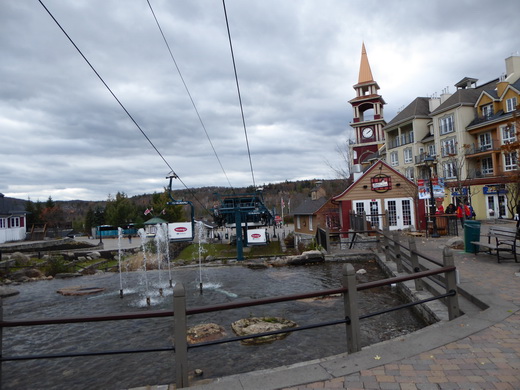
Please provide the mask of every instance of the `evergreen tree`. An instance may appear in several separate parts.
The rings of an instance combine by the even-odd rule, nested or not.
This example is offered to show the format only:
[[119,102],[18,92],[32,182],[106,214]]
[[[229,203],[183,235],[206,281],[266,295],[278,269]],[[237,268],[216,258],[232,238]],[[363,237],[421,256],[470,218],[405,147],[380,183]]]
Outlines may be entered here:
[[116,198],[109,197],[106,207],[105,212],[105,219],[107,224],[118,227],[122,227],[132,223],[136,216],[136,208],[134,204],[129,200],[125,193],[121,192],[118,192],[115,197]]

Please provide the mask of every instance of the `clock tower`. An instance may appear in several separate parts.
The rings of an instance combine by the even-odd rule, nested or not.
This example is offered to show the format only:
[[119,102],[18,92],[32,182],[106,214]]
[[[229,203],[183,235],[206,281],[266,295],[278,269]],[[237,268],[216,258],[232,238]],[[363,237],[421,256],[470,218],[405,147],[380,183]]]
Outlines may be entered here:
[[374,155],[385,142],[385,136],[383,128],[386,124],[383,115],[383,105],[386,104],[381,95],[378,94],[379,87],[377,83],[373,78],[364,43],[362,45],[361,59],[358,82],[353,87],[356,92],[356,97],[349,101],[353,109],[353,120],[350,124],[354,131],[355,135],[355,141],[350,146],[354,165],[360,164],[364,165],[369,164],[368,157]]

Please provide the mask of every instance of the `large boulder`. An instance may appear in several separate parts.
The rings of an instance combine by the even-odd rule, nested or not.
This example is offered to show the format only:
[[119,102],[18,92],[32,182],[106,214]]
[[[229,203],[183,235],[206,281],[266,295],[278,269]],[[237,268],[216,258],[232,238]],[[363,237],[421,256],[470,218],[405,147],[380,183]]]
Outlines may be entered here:
[[187,341],[191,343],[197,343],[210,341],[217,340],[223,338],[226,334],[224,328],[214,323],[207,323],[203,324],[197,325],[188,329],[187,334]]
[[[288,328],[292,328],[298,325],[294,322],[280,317],[252,317],[233,322],[231,326],[237,336],[245,336],[262,333],[276,331]],[[279,334],[271,335],[242,340],[241,343],[250,345],[253,344],[259,344],[268,343],[285,338],[290,333],[281,333]]]
[[21,266],[25,266],[29,264],[30,262],[30,257],[20,252],[16,252],[11,255],[11,259],[15,261],[17,265]]
[[287,259],[287,265],[301,265],[315,263],[319,263],[324,261],[324,257],[323,253],[318,250],[313,250],[304,252],[300,255],[294,256],[289,256]]

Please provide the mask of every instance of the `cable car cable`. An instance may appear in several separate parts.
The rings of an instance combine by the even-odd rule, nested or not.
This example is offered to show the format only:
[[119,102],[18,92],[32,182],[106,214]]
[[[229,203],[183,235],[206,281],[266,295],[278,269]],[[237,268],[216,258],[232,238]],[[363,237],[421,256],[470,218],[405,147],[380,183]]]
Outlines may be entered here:
[[[136,126],[142,134],[154,149],[164,162],[170,169],[171,173],[176,179],[180,181],[185,188],[193,195],[195,195],[193,191],[189,188],[186,185],[182,180],[175,172],[171,166],[164,157],[144,131],[111,89],[101,76],[96,70],[83,53],[68,34],[57,20],[50,11],[41,0],[38,0],[39,2],[60,29],[82,57],[106,88]],[[196,196],[194,196],[195,200],[199,203],[208,214],[213,215],[202,203]]]
[[227,14],[225,3],[225,0],[222,0],[223,7],[227,29],[228,37],[233,65],[238,96],[241,113],[242,120],[246,142],[251,172],[253,183],[254,189],[256,186],[253,168],[250,149],[249,144],[247,131],[244,114],[239,84],[236,66],[234,54],[231,37]]
[[162,37],[172,60],[187,93],[199,120],[213,151],[218,162],[231,189],[235,192],[233,186],[232,186],[225,170],[218,155],[209,135],[199,112],[194,101],[182,74],[176,60],[175,59],[169,44],[149,0],[147,0],[148,5]]

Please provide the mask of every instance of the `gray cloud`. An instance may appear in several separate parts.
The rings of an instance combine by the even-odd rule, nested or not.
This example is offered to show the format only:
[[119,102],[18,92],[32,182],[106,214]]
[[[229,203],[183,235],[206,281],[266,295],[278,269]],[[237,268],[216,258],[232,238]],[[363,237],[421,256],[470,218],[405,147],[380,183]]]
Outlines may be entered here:
[[[504,0],[492,8],[488,2],[443,0],[434,2],[405,0],[391,2],[326,0],[250,1],[226,0],[227,9],[257,185],[276,181],[334,177],[324,160],[339,160],[334,148],[350,136],[352,86],[357,82],[361,44],[365,40],[372,69],[386,102],[385,115],[388,122],[400,108],[418,96],[433,94],[469,75],[487,81],[504,72],[504,59],[520,48],[516,32],[517,0]],[[109,193],[123,191],[130,195],[160,191],[166,183],[167,167],[38,2],[4,1],[0,5],[0,140],[2,159],[0,170],[0,191],[8,196],[45,200],[50,195],[55,199],[106,199]],[[48,0],[43,1],[187,186],[228,185],[145,0],[96,0],[67,2]],[[247,186],[252,184],[222,5],[218,0],[200,0],[185,2],[150,0],[214,146],[233,186]]]

